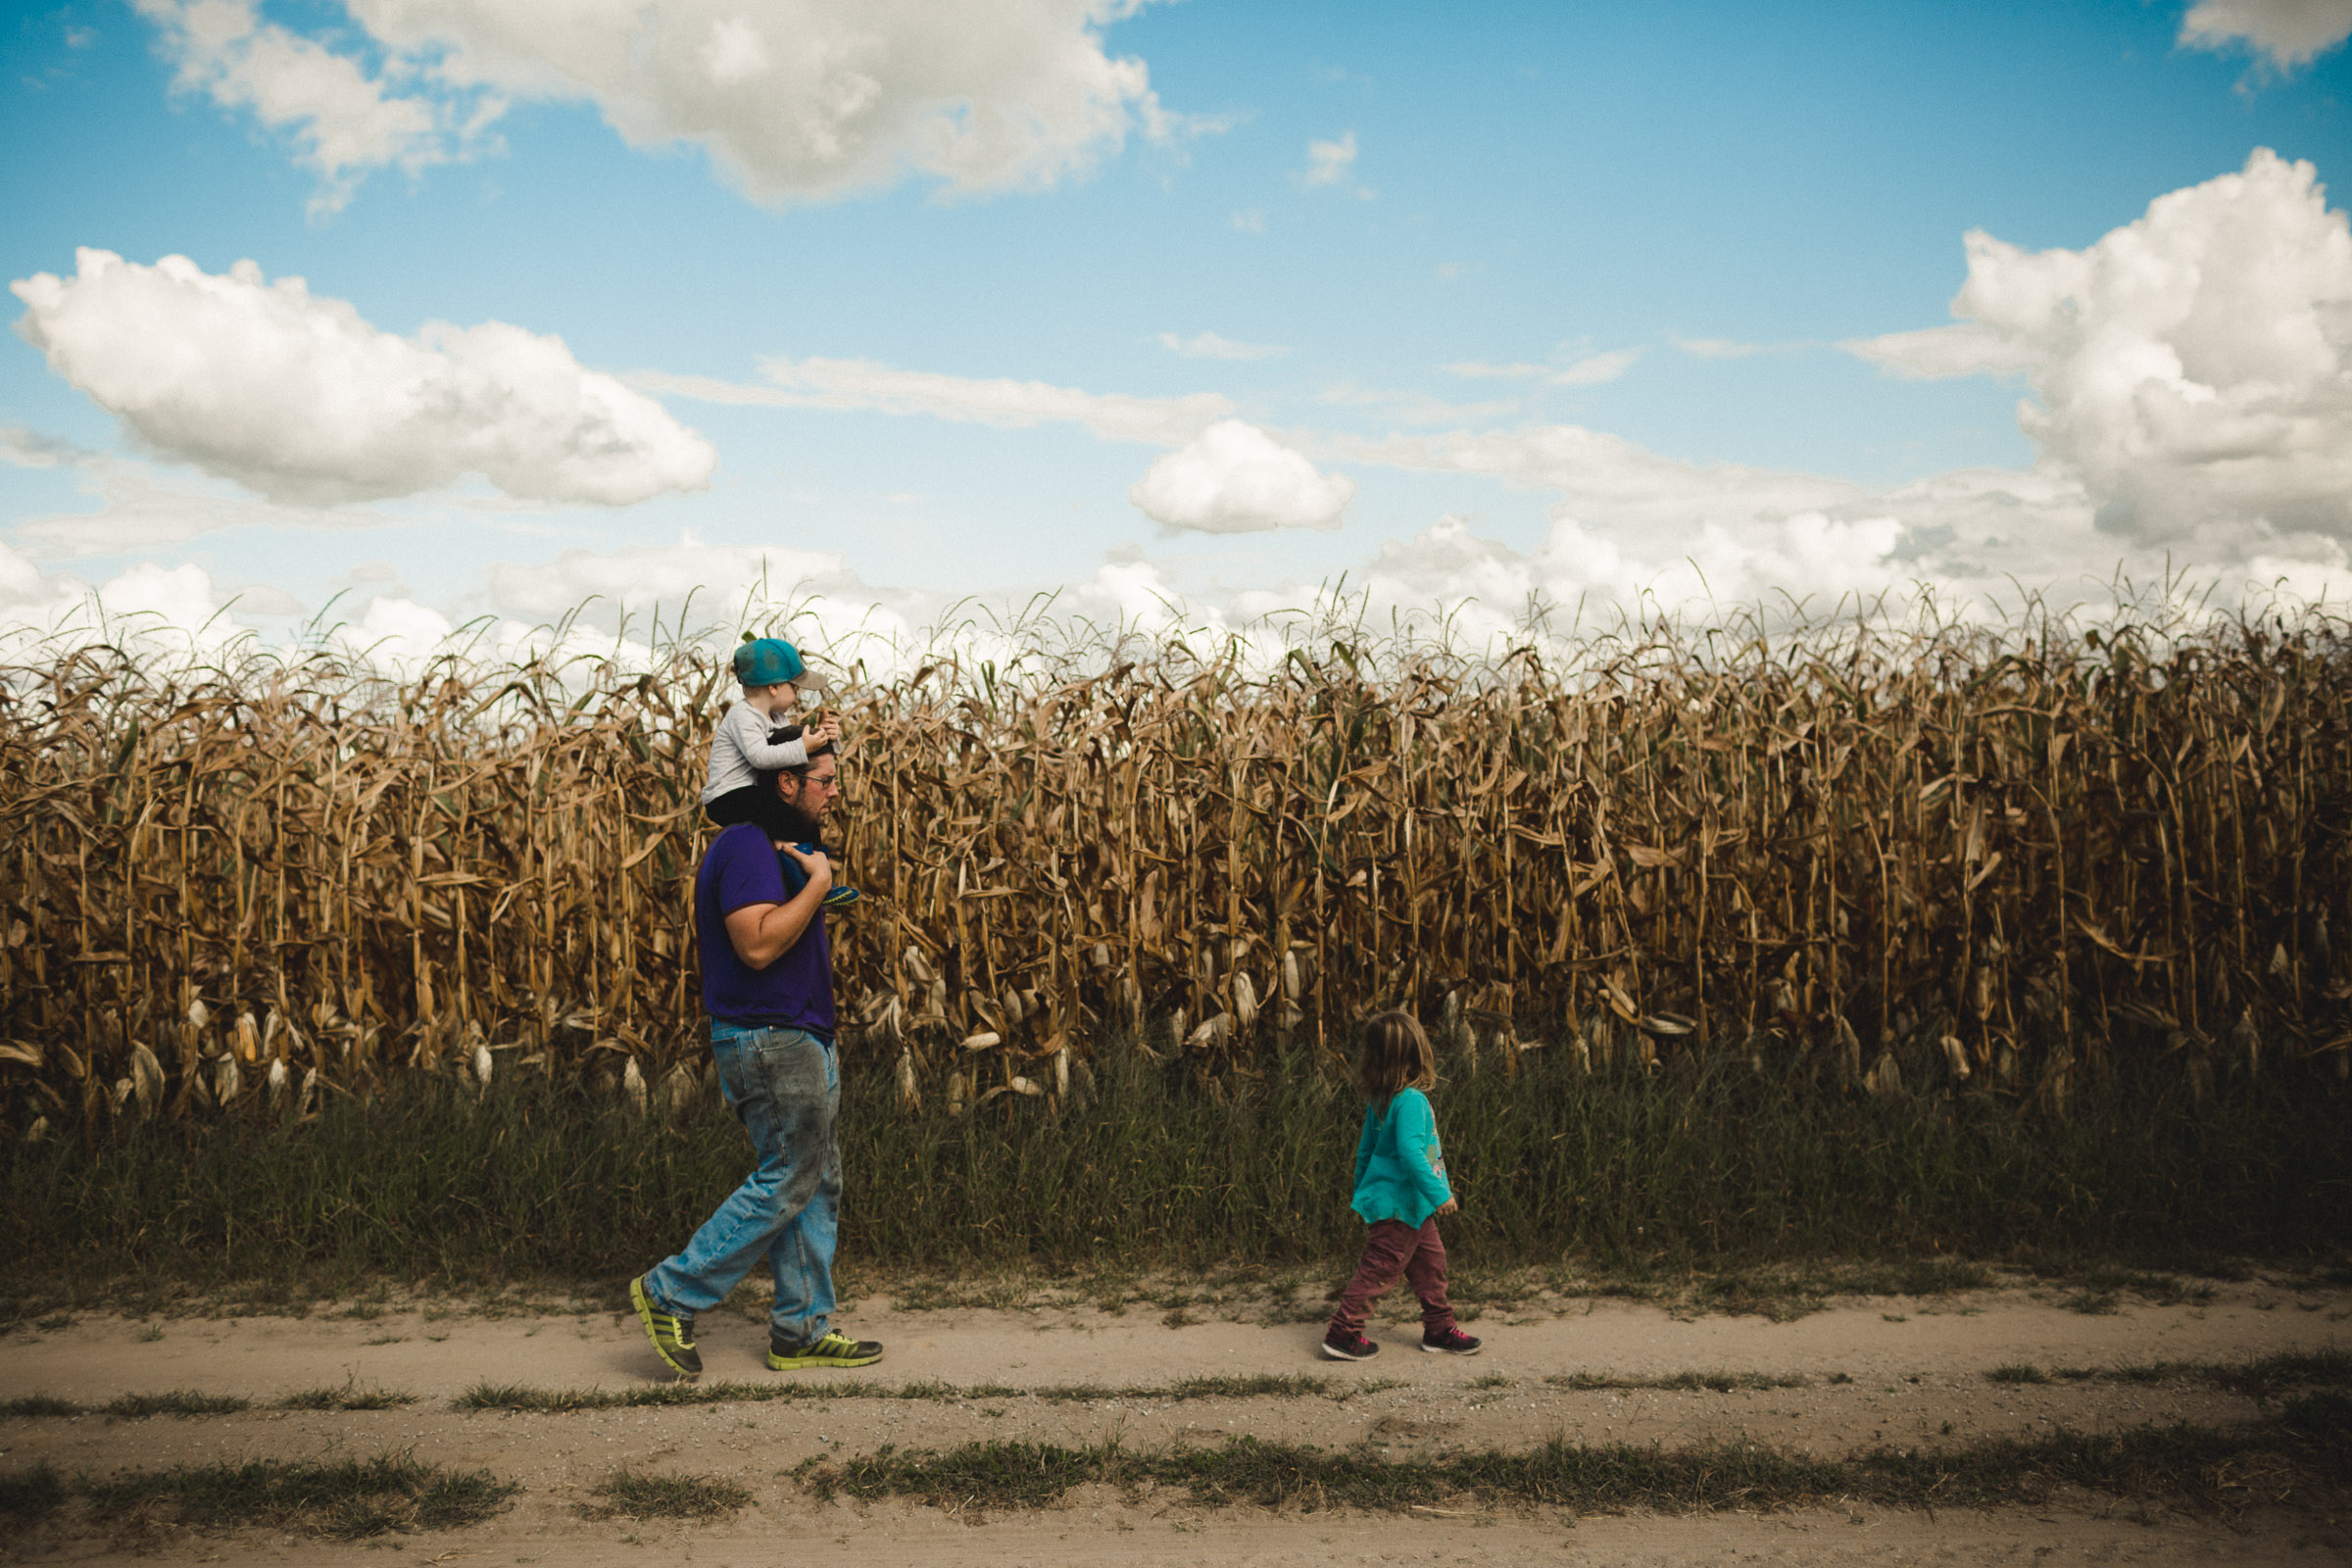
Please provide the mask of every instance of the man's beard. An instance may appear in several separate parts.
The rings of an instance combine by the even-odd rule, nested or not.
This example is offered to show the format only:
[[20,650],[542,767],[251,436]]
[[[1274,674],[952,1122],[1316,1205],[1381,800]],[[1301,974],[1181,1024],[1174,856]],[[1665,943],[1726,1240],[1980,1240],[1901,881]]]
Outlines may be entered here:
[[772,783],[758,794],[754,820],[771,840],[796,844],[820,842],[823,825],[814,815],[779,795]]

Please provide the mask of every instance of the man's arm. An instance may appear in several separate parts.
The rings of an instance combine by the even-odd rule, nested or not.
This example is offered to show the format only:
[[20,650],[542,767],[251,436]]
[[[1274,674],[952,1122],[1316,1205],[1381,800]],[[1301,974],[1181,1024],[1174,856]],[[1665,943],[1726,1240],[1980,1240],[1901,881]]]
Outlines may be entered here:
[[828,857],[806,855],[789,847],[781,853],[792,854],[809,875],[801,892],[786,902],[745,905],[724,914],[724,924],[730,945],[741,962],[756,970],[764,969],[800,941],[833,882]]

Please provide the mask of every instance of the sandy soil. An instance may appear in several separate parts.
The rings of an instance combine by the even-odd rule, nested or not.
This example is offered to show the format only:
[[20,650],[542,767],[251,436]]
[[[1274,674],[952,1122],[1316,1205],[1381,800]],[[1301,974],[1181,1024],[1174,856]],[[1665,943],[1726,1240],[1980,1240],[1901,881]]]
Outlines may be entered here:
[[[1285,1514],[1081,1494],[1043,1512],[955,1513],[921,1506],[820,1503],[788,1477],[805,1458],[1003,1438],[1151,1446],[1247,1435],[1404,1454],[1570,1441],[1681,1444],[1737,1438],[1832,1455],[1873,1446],[1925,1446],[2063,1427],[2095,1430],[2179,1419],[2229,1425],[2254,1416],[2254,1402],[2193,1378],[2014,1386],[1987,1382],[1987,1370],[2238,1360],[2274,1351],[2352,1347],[2352,1293],[2226,1286],[2208,1302],[2085,1315],[2019,1290],[1933,1299],[1856,1299],[1789,1323],[1722,1315],[1686,1321],[1653,1306],[1609,1302],[1479,1321],[1490,1350],[1468,1360],[1419,1354],[1412,1330],[1384,1327],[1385,1353],[1363,1366],[1315,1359],[1316,1326],[1217,1321],[1170,1328],[1154,1313],[1065,1305],[1017,1310],[908,1310],[869,1298],[843,1326],[888,1344],[888,1358],[858,1376],[878,1382],[1115,1390],[1084,1401],[1007,1395],[806,1400],[561,1414],[458,1413],[450,1400],[480,1382],[575,1391],[652,1383],[661,1370],[626,1312],[482,1313],[435,1305],[359,1316],[123,1319],[85,1314],[59,1332],[19,1331],[0,1341],[0,1400],[46,1394],[95,1405],[122,1394],[189,1390],[273,1401],[293,1392],[353,1383],[415,1396],[400,1409],[324,1413],[265,1409],[209,1417],[0,1419],[0,1471],[48,1460],[70,1474],[253,1457],[319,1458],[405,1449],[429,1462],[490,1470],[526,1488],[511,1511],[473,1530],[341,1545],[252,1532],[153,1540],[33,1538],[14,1546],[38,1560],[100,1562],[130,1552],[176,1561],[583,1563],[682,1559],[701,1564],[772,1562],[786,1543],[854,1564],[907,1561],[1196,1563],[1573,1561],[1602,1563],[2326,1562],[2352,1559],[2352,1523],[2301,1514],[2219,1522],[2107,1507],[1934,1518],[1881,1510],[1653,1517]],[[758,1502],[730,1522],[690,1527],[581,1518],[581,1499],[621,1465],[735,1479]],[[701,1327],[707,1379],[763,1380],[764,1321],[724,1309]],[[1801,1377],[1802,1387],[1748,1391],[1571,1390],[1544,1380],[1581,1372],[1641,1379],[1690,1371]],[[1186,1400],[1152,1393],[1192,1375],[1319,1373],[1323,1393]]]

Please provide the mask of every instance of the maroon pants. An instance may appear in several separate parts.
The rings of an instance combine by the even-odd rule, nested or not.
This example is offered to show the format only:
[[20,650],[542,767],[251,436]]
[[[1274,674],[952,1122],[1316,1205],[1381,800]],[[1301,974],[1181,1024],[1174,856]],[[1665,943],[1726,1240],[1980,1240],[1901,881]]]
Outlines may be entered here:
[[1396,1284],[1400,1275],[1407,1279],[1422,1304],[1425,1336],[1438,1335],[1457,1326],[1447,1298],[1446,1251],[1434,1217],[1416,1229],[1398,1220],[1372,1221],[1358,1268],[1346,1286],[1328,1328],[1361,1334],[1373,1303]]

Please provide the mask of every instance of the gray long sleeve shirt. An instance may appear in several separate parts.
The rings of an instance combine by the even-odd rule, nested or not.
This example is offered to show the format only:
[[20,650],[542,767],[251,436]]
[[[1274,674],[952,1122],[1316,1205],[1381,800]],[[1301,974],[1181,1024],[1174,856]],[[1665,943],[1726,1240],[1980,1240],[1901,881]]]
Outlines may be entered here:
[[709,775],[700,800],[706,806],[726,793],[757,783],[757,772],[803,765],[808,760],[804,741],[797,739],[770,745],[765,738],[778,721],[740,700],[731,706],[716,726],[711,747]]

